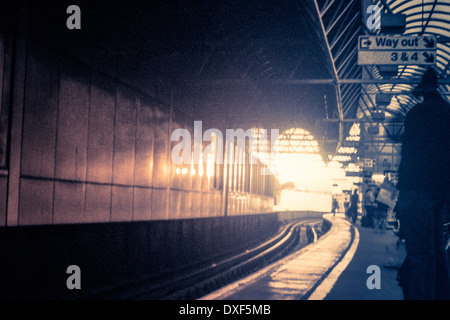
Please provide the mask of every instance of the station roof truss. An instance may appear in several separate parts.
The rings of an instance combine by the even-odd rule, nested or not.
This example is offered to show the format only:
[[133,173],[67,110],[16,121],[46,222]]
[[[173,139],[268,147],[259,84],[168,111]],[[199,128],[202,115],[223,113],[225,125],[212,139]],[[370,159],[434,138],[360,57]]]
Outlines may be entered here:
[[[391,153],[399,152],[398,143],[402,133],[405,116],[418,101],[411,93],[428,67],[415,65],[399,65],[396,74],[387,77],[381,73],[377,66],[358,65],[358,35],[381,35],[379,30],[374,32],[368,29],[362,18],[362,1],[358,0],[347,1],[341,0],[308,0],[309,13],[317,20],[316,31],[323,39],[322,47],[328,57],[329,69],[333,79],[328,80],[336,85],[337,117],[325,120],[339,125],[339,139],[336,150],[336,155],[343,156],[339,151],[355,145],[355,140],[348,139],[352,126],[356,123],[361,124],[361,133],[360,148],[373,152],[375,158],[386,145],[392,145]],[[438,73],[440,86],[439,90],[445,99],[450,100],[450,0],[381,0],[372,2],[380,7],[383,13],[406,15],[406,29],[402,36],[435,36],[437,40],[436,63],[433,67]],[[377,95],[389,96],[388,103],[379,105],[376,99]],[[360,152],[348,155],[356,158]]]
[[361,5],[359,1],[346,1],[330,0],[324,1],[318,0],[308,1],[310,14],[314,16],[318,22],[316,31],[323,40],[323,48],[328,58],[330,73],[336,84],[337,112],[337,117],[339,125],[339,138],[336,150],[339,150],[343,143],[345,132],[350,130],[351,124],[346,124],[344,120],[349,117],[355,117],[355,110],[359,97],[360,93],[357,86],[350,84],[340,84],[339,79],[357,79],[361,77],[362,73],[362,69],[357,63],[357,54],[358,36],[363,32],[360,20]]
[[278,145],[277,152],[290,154],[295,153],[307,153],[314,154],[319,152],[319,145],[313,136],[307,131],[299,128],[287,130],[280,134],[278,141]]
[[[188,9],[175,2],[159,0],[157,6],[143,1],[148,7],[133,6],[115,1],[111,6],[124,14],[116,17],[108,15],[97,21],[95,37],[86,36],[85,42],[96,46],[95,51],[88,45],[86,50],[96,52],[101,60],[103,47],[110,48],[112,43],[120,43],[114,54],[116,60],[127,66],[121,73],[124,82],[163,101],[165,110],[171,110],[177,124],[191,127],[193,122],[202,119],[205,126],[221,128],[277,128],[282,132],[291,128],[303,128],[311,133],[319,143],[319,151],[326,160],[331,153],[342,156],[359,157],[361,144],[378,145],[387,153],[400,137],[405,116],[418,101],[410,94],[426,68],[418,66],[399,66],[397,74],[386,80],[376,67],[358,65],[358,36],[370,33],[363,20],[362,0],[310,0],[260,1],[256,3],[196,1]],[[436,65],[442,83],[439,89],[446,98],[450,99],[450,0],[373,0],[384,12],[406,14],[406,28],[404,35],[434,35],[438,39]],[[389,104],[380,106],[376,100],[377,93],[392,96]],[[360,140],[348,139],[355,124],[359,124]],[[109,71],[113,76],[117,66],[112,65]],[[100,4],[94,12],[100,12],[103,8]],[[122,28],[126,21],[130,30]],[[80,57],[90,56],[81,51]],[[48,33],[35,31],[41,36]],[[297,90],[296,85],[302,86],[303,90]],[[133,21],[147,21],[141,24]]]

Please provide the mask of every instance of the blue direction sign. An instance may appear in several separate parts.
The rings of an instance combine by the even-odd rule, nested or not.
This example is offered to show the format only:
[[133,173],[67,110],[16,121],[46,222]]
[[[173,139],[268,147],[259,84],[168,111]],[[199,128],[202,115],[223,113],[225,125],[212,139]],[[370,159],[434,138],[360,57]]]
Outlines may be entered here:
[[359,36],[358,47],[358,65],[434,65],[436,61],[437,42],[435,36]]

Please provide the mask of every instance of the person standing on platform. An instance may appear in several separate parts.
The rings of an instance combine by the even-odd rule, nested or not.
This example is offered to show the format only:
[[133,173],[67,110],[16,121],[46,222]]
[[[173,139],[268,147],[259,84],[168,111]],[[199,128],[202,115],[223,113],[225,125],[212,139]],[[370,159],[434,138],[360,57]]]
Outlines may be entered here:
[[358,214],[358,204],[359,198],[358,191],[356,188],[351,196],[350,200],[349,215],[354,223],[356,223],[357,218]]
[[375,187],[371,186],[367,191],[365,194],[364,199],[364,204],[366,212],[366,216],[365,218],[366,224],[365,226],[374,228],[374,222],[376,205],[375,200],[376,199],[375,192]]
[[338,211],[339,205],[337,200],[334,196],[332,199],[332,211],[331,211],[333,214],[334,217],[337,209]]
[[389,208],[388,206],[382,203],[380,203],[376,201],[377,206],[375,210],[374,225],[375,232],[385,233],[386,229],[387,215]]
[[407,255],[398,273],[399,284],[402,288],[405,300],[421,300],[450,299],[450,285],[448,259],[444,250],[443,233],[443,219],[444,211],[450,202],[450,105],[440,95],[438,91],[438,80],[435,71],[431,68],[424,73],[420,83],[412,93],[419,99],[423,96],[423,102],[418,104],[407,114],[402,141],[401,161],[399,168],[397,215],[400,221],[400,231],[405,241]]

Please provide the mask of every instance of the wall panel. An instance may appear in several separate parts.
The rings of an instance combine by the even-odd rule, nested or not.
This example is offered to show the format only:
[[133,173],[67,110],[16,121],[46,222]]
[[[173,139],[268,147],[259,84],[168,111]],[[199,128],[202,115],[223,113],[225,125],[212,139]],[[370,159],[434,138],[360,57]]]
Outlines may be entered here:
[[166,199],[167,193],[166,189],[161,189],[155,188],[152,190],[151,211],[151,219],[154,220],[161,220],[168,219],[167,215],[166,214]]
[[201,217],[205,217],[209,216],[210,206],[209,200],[210,196],[210,192],[206,192],[204,191],[200,194],[201,198],[201,209],[200,207],[201,213]]
[[107,185],[86,184],[85,207],[85,222],[109,222],[111,218],[111,186]]
[[136,121],[135,95],[130,89],[123,87],[119,87],[117,91],[116,104],[115,126],[114,133],[114,150],[113,173],[113,183],[118,184],[133,185],[134,176],[135,154]]
[[195,218],[200,217],[201,217],[201,205],[202,201],[201,194],[200,192],[192,191],[191,194],[191,217]]
[[179,217],[183,219],[187,219],[192,217],[192,208],[193,210],[192,203],[191,199],[192,197],[192,192],[190,191],[181,191],[180,206],[180,210]]
[[216,191],[210,193],[209,203],[210,203],[209,207],[210,209],[209,216],[213,217],[222,215],[222,200],[221,191],[216,192]]
[[55,183],[54,206],[54,213],[53,222],[54,224],[77,223],[85,222],[84,208],[85,198],[85,184],[83,183],[64,182],[56,181]]
[[134,184],[140,186],[152,186],[153,174],[153,157],[154,123],[154,117],[152,107],[143,99],[137,99],[137,121],[136,144],[136,155],[134,176]]
[[168,148],[169,139],[168,128],[168,119],[167,115],[156,109],[155,112],[155,120],[154,143],[154,148],[153,157],[154,161],[153,170],[153,186],[163,188],[167,186],[169,172],[170,172],[168,161],[167,152],[170,152],[170,148]]
[[112,202],[111,221],[132,221],[133,207],[133,187],[117,186],[112,186]]
[[6,214],[7,194],[7,177],[5,176],[0,176],[0,227],[5,226],[6,224]]
[[135,187],[134,190],[133,216],[133,220],[136,221],[151,220],[151,210],[152,192],[152,188],[145,188]]
[[57,113],[59,70],[59,59],[56,55],[37,45],[30,43],[27,65],[26,84],[24,107],[24,116],[22,150],[22,159],[21,174],[39,177],[44,177],[53,178],[55,169],[55,156]]
[[87,181],[93,182],[108,183],[112,183],[112,164],[113,154],[115,99],[115,84],[106,77],[93,73],[91,79],[90,99],[89,122],[88,144],[87,155]]
[[84,181],[86,176],[87,141],[88,129],[89,101],[89,77],[88,70],[75,63],[71,63],[66,60],[62,63],[61,70],[58,112],[56,158],[56,178],[73,180]]
[[52,224],[53,197],[53,181],[46,181],[27,179],[21,179],[19,215],[19,225],[29,225]]
[[182,206],[181,208],[182,199],[182,195],[183,191],[175,190],[171,190],[170,192],[169,207],[169,219],[178,219],[182,218],[182,212],[181,214]]

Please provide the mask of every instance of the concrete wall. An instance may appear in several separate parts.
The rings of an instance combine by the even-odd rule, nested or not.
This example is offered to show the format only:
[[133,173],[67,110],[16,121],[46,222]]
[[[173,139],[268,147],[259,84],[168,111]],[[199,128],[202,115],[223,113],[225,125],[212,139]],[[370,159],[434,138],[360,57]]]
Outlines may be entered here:
[[[9,171],[7,166],[0,174],[0,226],[137,221],[221,216],[225,214],[222,188],[213,185],[211,178],[197,174],[179,174],[170,159],[170,153],[173,143],[168,140],[173,129],[183,127],[193,130],[192,125],[184,123],[183,117],[175,114],[170,122],[168,105],[120,81],[121,70],[126,69],[126,63],[119,64],[116,78],[97,70],[94,66],[81,62],[53,49],[34,39],[27,38],[15,62],[21,65],[22,75],[11,75],[13,82],[24,81],[23,95],[23,105],[19,95],[15,100],[12,111],[12,132],[16,142],[11,144],[10,162],[15,164],[15,170]],[[252,189],[232,186],[235,193],[230,195],[227,215],[249,214],[271,212],[273,205],[273,198],[260,177],[252,184]],[[242,168],[234,174],[248,175]],[[218,177],[223,179],[223,173],[217,172]]]
[[[280,225],[276,213],[236,216],[177,220],[57,225],[23,226],[12,228],[0,228],[0,259],[2,263],[0,275],[0,299],[48,299],[65,299],[88,298],[136,281],[149,279],[152,284],[166,273],[176,271],[181,273],[196,265],[209,265],[219,258],[256,245],[276,233]],[[81,290],[69,290],[65,284],[70,275],[66,271],[70,265],[78,265],[81,271]]]

